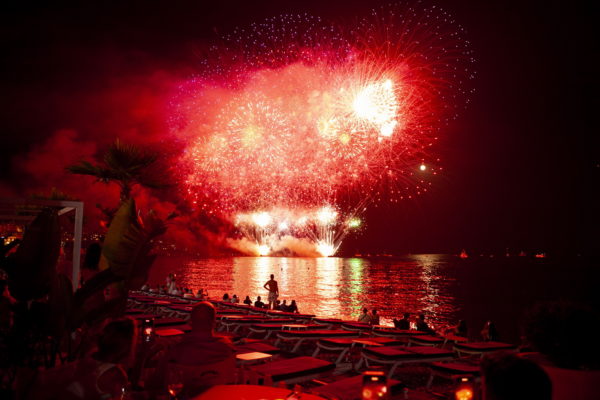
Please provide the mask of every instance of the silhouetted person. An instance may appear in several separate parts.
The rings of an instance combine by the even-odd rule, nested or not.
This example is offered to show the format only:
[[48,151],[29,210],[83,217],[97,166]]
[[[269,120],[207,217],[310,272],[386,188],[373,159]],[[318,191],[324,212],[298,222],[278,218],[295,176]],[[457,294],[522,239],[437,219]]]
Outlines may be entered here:
[[0,280],[0,333],[8,332],[12,324],[12,306],[13,300],[8,291],[8,285],[6,280]]
[[297,313],[299,312],[296,301],[294,300],[292,300],[288,308],[288,312]]
[[534,362],[519,357],[511,353],[497,353],[488,355],[483,358],[481,363],[482,381],[482,400],[552,400],[552,385],[550,379],[544,370]]
[[410,313],[403,313],[403,318],[399,320],[395,319],[393,320],[395,328],[405,330],[409,330],[410,328],[410,322],[409,317],[410,319]]
[[[129,385],[127,373],[124,371],[131,360],[133,346],[136,335],[136,331],[134,321],[130,319],[120,319],[107,323],[97,340],[97,352],[74,363],[65,365],[46,371],[45,383],[33,389],[33,398],[64,399],[72,400],[76,399],[93,400],[118,398]],[[35,392],[41,390],[40,394]]]
[[459,320],[459,321],[456,326],[451,326],[445,329],[444,333],[448,335],[453,335],[463,337],[467,337],[468,332],[467,325],[465,320]]
[[254,303],[254,307],[260,308],[264,308],[265,305],[264,302],[261,301],[261,296],[258,296],[256,302]]
[[89,245],[86,250],[81,270],[80,284],[82,285],[96,274],[99,270],[99,265],[101,254],[102,247],[99,242],[94,242]]
[[485,323],[484,327],[481,332],[481,334],[483,341],[499,341],[499,335],[495,324],[490,320]]
[[201,386],[205,383],[202,379],[211,377],[203,375],[207,373],[216,375],[218,381],[211,383],[228,383],[235,369],[235,357],[233,345],[228,338],[215,335],[214,331],[216,312],[215,307],[209,302],[203,301],[195,305],[192,309],[190,319],[192,330],[184,335],[181,341],[169,349],[157,367],[153,385],[157,385],[164,390],[166,384],[165,380],[168,375],[169,368],[187,371],[183,380],[185,394],[192,395]]
[[264,286],[263,287],[269,291],[268,298],[269,309],[272,309],[279,295],[278,283],[274,280],[274,276],[272,273],[270,276],[270,280],[266,282]]
[[425,320],[425,315],[423,314],[419,314],[419,315],[416,322],[416,327],[418,331],[430,333],[434,333],[433,329],[429,326]]
[[369,324],[374,325],[379,325],[380,323],[380,319],[376,309],[373,309],[371,315],[370,314]]
[[252,304],[252,302],[250,298],[248,297],[250,296],[246,296],[246,297],[243,302],[245,304],[251,306]]
[[192,328],[191,332],[185,334],[180,342],[172,347],[168,354],[169,361],[185,364],[197,365],[202,364],[207,364],[234,356],[232,352],[233,348],[228,338],[214,335],[213,328],[214,330],[216,312],[215,307],[209,302],[204,301],[197,304],[192,308],[190,319]]
[[357,321],[360,323],[369,323],[370,321],[370,316],[368,313],[368,309],[366,308],[364,308],[362,314],[359,316]]

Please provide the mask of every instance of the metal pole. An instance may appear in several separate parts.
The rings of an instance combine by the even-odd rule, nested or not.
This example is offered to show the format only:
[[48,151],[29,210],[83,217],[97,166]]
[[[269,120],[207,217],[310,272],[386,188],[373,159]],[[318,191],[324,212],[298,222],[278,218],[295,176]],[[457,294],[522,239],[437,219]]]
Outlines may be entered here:
[[72,274],[72,284],[74,292],[78,288],[80,279],[80,271],[81,249],[82,232],[83,216],[83,202],[79,202],[75,208],[74,236],[73,241],[73,251]]

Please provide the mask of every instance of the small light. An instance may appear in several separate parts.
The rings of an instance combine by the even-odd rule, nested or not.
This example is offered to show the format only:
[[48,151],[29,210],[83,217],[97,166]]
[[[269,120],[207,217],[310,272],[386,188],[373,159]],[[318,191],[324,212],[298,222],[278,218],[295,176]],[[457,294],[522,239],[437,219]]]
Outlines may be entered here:
[[425,171],[427,168],[425,164],[421,164],[419,168],[421,171]]
[[458,400],[472,400],[473,398],[473,394],[472,390],[467,388],[463,388],[455,392],[455,399]]

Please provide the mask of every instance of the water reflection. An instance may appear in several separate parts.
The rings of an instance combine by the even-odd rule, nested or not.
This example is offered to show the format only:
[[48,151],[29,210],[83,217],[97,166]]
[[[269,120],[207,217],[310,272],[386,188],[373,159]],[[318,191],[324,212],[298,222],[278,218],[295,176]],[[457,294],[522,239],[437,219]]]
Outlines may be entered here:
[[453,282],[444,271],[448,261],[442,255],[416,255],[405,259],[319,258],[247,257],[213,259],[187,259],[159,258],[151,273],[150,280],[152,284],[162,283],[169,272],[176,272],[180,285],[196,290],[200,288],[208,289],[212,298],[219,298],[225,293],[236,294],[243,299],[248,294],[253,300],[259,295],[265,299],[268,293],[262,286],[273,273],[280,286],[280,299],[296,300],[301,312],[313,313],[325,317],[338,317],[346,319],[355,319],[363,307],[378,309],[383,322],[387,323],[404,312],[418,313],[425,312],[435,325],[446,324],[454,320],[456,309],[449,287]]

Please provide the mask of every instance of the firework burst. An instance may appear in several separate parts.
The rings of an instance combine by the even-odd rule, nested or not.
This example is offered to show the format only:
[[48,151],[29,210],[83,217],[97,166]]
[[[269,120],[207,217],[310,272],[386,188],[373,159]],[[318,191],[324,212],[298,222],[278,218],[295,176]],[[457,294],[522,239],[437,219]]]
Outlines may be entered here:
[[356,217],[356,211],[340,211],[340,201],[350,204],[384,197],[394,201],[416,189],[419,194],[425,181],[413,179],[414,173],[437,173],[430,149],[440,130],[455,115],[465,91],[465,81],[472,78],[469,66],[472,61],[467,42],[462,39],[462,30],[447,13],[435,7],[427,8],[390,6],[377,11],[347,31],[336,30],[318,18],[305,15],[280,17],[234,31],[209,51],[203,74],[182,88],[177,130],[189,143],[183,162],[187,175],[186,188],[193,200],[226,219],[230,214],[239,231],[256,244],[255,254],[270,254],[284,235],[311,239],[318,254],[333,255],[347,230],[347,221]]

